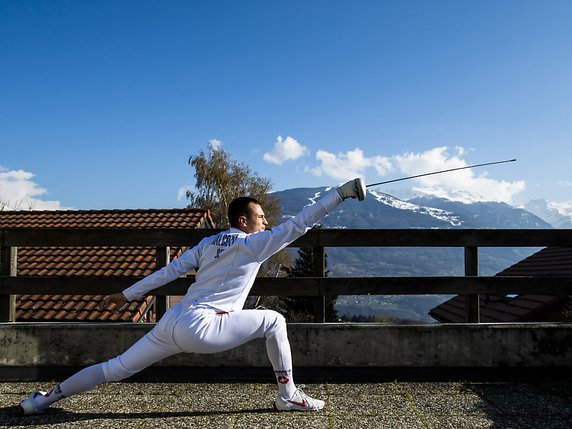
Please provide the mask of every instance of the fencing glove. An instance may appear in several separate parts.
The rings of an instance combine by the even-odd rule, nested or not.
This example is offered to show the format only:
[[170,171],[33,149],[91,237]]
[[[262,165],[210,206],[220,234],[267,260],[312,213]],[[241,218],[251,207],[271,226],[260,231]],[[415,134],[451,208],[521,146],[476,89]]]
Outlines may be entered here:
[[356,198],[360,201],[364,200],[366,193],[366,187],[364,182],[360,177],[355,179],[351,180],[344,184],[338,187],[337,190],[342,199],[351,198]]

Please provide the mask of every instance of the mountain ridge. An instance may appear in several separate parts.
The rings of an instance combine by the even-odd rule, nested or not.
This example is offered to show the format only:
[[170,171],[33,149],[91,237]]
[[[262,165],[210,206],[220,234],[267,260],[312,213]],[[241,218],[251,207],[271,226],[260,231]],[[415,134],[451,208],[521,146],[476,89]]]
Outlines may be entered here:
[[[553,228],[549,223],[522,208],[513,207],[503,203],[460,203],[435,197],[418,197],[405,201],[382,192],[368,190],[366,199],[362,202],[347,200],[326,216],[320,223],[322,228],[397,229],[453,229],[476,228],[509,228],[513,229],[534,228]],[[366,253],[360,248],[330,248],[326,250],[328,257],[328,268],[331,276],[343,277],[424,276],[464,276],[464,248],[408,248],[392,247],[388,248],[369,248]],[[451,296],[429,295],[419,296],[339,296],[336,306],[339,314],[349,318],[356,316],[395,318],[424,322],[434,321],[427,315],[428,310]],[[538,249],[524,248],[494,248],[479,250],[479,275],[493,275],[531,254]],[[273,193],[279,199],[283,218],[294,216],[303,206],[310,205],[331,187],[297,188]]]

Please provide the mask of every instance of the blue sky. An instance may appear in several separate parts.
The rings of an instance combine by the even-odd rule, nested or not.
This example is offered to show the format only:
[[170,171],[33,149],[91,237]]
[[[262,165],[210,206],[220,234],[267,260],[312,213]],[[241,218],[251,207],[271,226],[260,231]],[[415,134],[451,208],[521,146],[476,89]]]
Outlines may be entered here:
[[[165,208],[186,206],[181,190],[194,185],[193,170],[187,163],[188,156],[215,143],[261,176],[270,178],[275,190],[335,185],[358,174],[369,183],[435,170],[512,158],[519,162],[437,176],[403,183],[419,191],[462,200],[492,200],[520,204],[539,197],[572,207],[572,24],[571,1],[481,0],[336,1],[332,0],[280,1],[152,1],[138,0],[62,1],[0,0],[0,201],[13,207],[96,209],[105,208]],[[399,192],[396,186],[379,189]]]

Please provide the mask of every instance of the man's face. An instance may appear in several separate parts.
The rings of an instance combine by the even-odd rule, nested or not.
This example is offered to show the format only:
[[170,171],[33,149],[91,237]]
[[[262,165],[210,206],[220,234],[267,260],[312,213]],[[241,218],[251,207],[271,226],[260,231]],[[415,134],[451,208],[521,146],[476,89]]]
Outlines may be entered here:
[[241,216],[240,221],[241,230],[247,233],[254,233],[266,230],[265,229],[268,224],[261,206],[257,204],[249,203],[250,213],[248,216]]

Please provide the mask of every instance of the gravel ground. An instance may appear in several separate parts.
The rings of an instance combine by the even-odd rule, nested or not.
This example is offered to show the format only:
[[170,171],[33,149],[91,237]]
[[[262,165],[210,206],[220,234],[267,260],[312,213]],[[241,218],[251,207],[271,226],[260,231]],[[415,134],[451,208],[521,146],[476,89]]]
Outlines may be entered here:
[[276,391],[274,385],[249,383],[145,383],[139,382],[111,383],[57,403],[42,416],[17,417],[15,405],[33,391],[39,389],[49,390],[53,383],[7,382],[0,384],[0,425],[15,428],[39,427],[44,428],[192,428],[211,427],[234,428],[328,428],[358,429],[369,428],[440,428],[463,429],[488,428],[551,429],[572,427],[572,382],[554,383],[404,382],[345,384],[306,384],[305,391],[311,396],[326,399],[327,408],[321,412],[303,413],[281,413],[274,410],[272,404]]

